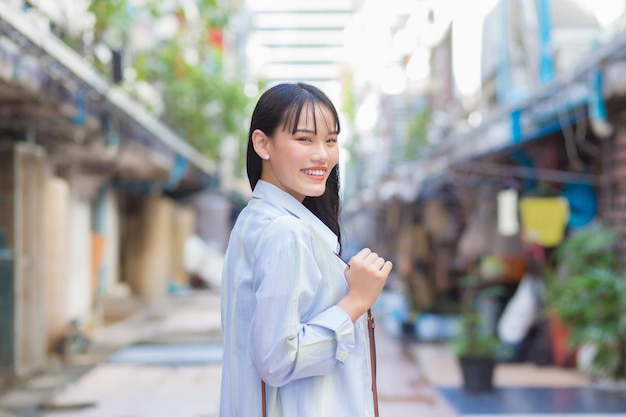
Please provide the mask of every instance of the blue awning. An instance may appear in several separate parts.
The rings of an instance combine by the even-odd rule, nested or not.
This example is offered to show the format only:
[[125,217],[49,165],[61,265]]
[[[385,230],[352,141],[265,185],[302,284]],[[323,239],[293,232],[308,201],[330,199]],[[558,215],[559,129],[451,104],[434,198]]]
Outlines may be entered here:
[[582,119],[595,119],[606,118],[605,101],[622,94],[626,86],[626,79],[622,76],[612,76],[622,69],[626,60],[626,31],[584,59],[568,73],[557,78],[523,100],[491,111],[480,126],[454,133],[431,151],[426,159],[419,161],[419,166],[427,172],[440,173],[460,162],[485,156],[485,155],[515,147],[528,141],[541,138],[575,124]]

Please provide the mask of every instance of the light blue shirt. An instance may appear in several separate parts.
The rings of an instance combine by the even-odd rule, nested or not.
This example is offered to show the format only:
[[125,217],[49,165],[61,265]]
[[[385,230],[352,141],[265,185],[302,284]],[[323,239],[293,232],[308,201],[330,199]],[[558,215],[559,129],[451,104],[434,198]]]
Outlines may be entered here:
[[224,347],[220,417],[261,417],[261,378],[266,382],[267,417],[366,417],[373,416],[373,403],[366,315],[353,323],[347,313],[335,304],[349,291],[344,274],[345,264],[335,256],[338,246],[337,236],[303,205],[289,194],[266,182],[259,181],[247,206],[240,214],[232,231],[223,269],[221,290],[222,326]]

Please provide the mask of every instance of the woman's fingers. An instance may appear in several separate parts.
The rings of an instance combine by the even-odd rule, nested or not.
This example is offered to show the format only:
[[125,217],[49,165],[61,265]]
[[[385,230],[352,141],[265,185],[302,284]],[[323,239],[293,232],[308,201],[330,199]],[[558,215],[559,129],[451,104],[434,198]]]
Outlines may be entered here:
[[355,265],[360,265],[363,267],[377,271],[382,271],[387,265],[389,262],[389,266],[385,269],[388,274],[392,267],[391,262],[387,261],[383,258],[379,256],[376,252],[372,252],[369,248],[364,248],[351,259],[349,263],[350,266]]
[[354,263],[361,263],[371,254],[371,250],[368,248],[364,248],[351,258],[348,264],[351,265]]
[[385,263],[385,261],[382,257],[378,257],[373,263],[373,267],[377,270],[381,270]]
[[364,263],[367,266],[373,265],[379,258],[378,254],[374,252],[372,252],[365,258]]

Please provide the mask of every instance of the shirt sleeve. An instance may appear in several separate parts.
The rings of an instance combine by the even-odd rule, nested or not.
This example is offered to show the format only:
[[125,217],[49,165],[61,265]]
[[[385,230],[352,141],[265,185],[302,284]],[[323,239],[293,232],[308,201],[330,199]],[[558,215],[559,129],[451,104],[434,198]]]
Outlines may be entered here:
[[355,345],[354,325],[346,311],[334,305],[340,300],[320,300],[317,291],[322,282],[322,274],[310,248],[311,238],[292,218],[284,221],[275,221],[266,233],[256,252],[256,261],[254,265],[254,288],[256,305],[252,320],[249,340],[251,359],[260,377],[270,385],[279,387],[295,379],[329,374],[338,362],[346,362]]

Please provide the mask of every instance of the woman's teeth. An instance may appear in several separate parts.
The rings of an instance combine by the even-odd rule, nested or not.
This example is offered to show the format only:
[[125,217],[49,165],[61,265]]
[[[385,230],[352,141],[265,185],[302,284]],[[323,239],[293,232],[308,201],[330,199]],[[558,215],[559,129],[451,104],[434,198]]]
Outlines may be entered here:
[[303,172],[308,175],[317,176],[323,176],[325,172],[326,171],[320,170],[304,170]]

